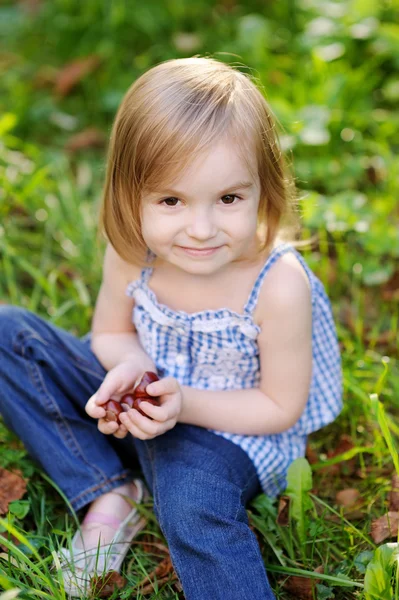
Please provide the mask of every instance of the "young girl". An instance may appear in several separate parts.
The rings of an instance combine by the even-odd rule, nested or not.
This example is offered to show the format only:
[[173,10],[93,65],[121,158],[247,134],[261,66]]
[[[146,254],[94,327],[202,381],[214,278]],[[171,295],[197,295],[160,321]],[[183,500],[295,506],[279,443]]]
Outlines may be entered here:
[[[330,304],[323,287],[292,244],[283,241],[284,227],[293,205],[292,185],[278,145],[272,116],[264,97],[249,77],[229,66],[209,58],[169,60],[149,70],[131,86],[121,104],[112,131],[101,219],[107,240],[102,279],[90,333],[80,340],[26,310],[9,306],[1,308],[1,411],[5,420],[66,495],[75,511],[89,505],[81,530],[76,534],[71,547],[60,552],[68,593],[78,595],[95,571],[92,549],[105,548],[98,566],[118,570],[134,536],[146,524],[136,509],[147,493],[141,480],[133,475],[137,457],[154,504],[154,509],[187,600],[264,600],[274,598],[257,541],[247,522],[246,503],[260,491],[273,497],[285,490],[287,469],[293,460],[305,454],[307,435],[333,421],[342,408],[340,355]],[[147,394],[160,397],[160,406],[142,402],[144,416],[134,409],[120,415],[121,424],[105,421],[104,403],[130,391],[146,370],[157,372],[160,380],[147,386]]]

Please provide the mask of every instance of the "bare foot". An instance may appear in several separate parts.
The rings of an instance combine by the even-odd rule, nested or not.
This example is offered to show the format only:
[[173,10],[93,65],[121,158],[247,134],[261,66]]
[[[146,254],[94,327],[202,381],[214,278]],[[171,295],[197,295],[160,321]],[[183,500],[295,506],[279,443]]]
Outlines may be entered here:
[[81,536],[77,537],[76,547],[82,548],[84,543],[85,549],[95,548],[99,545],[104,545],[110,543],[114,535],[117,528],[110,525],[105,525],[97,522],[85,523],[88,516],[95,512],[99,512],[121,521],[126,518],[133,507],[123,496],[126,496],[131,499],[137,501],[138,497],[138,493],[137,486],[132,482],[123,485],[97,498],[90,506],[81,525]]

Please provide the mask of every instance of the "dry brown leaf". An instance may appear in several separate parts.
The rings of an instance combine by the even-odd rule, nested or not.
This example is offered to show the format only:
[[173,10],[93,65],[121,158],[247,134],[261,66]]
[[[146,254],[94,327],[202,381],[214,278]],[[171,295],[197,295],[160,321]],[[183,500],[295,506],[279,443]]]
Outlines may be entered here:
[[13,556],[9,553],[2,552],[1,554],[0,552],[0,558],[3,559],[19,569],[19,570],[23,570],[25,571],[29,569],[25,562],[19,561]]
[[100,576],[92,577],[90,581],[90,596],[92,597],[107,598],[114,594],[115,589],[119,590],[124,588],[127,584],[127,580],[116,571],[110,571],[105,574]]
[[[315,587],[319,580],[311,578],[295,576],[289,576],[283,585],[286,590],[294,595],[301,600],[313,600],[314,596],[314,591]],[[323,566],[319,566],[313,571],[320,574],[324,572]]]
[[[340,473],[347,475],[355,473],[356,467],[356,457],[349,460],[344,460],[338,463],[331,465],[326,466],[320,469],[320,473],[326,473],[330,475],[336,475]],[[342,434],[336,448],[327,451],[327,456],[329,459],[340,455],[355,447],[354,446],[353,442],[349,435],[345,434]]]
[[[146,595],[150,594],[152,595],[155,589],[155,586],[151,583],[147,584],[147,585],[140,589],[141,594]],[[176,583],[173,579],[171,580],[169,575],[166,576],[161,578],[157,578],[157,586],[159,587],[168,582],[172,583]],[[175,578],[177,577],[175,574]]]
[[306,457],[309,463],[310,464],[314,464],[320,461],[319,457],[315,451],[310,445],[308,442],[306,449]]
[[[393,274],[389,280],[382,286],[382,296],[383,300],[388,301],[395,301],[399,300],[399,269],[393,273]],[[394,331],[390,331],[391,334],[395,335]]]
[[360,493],[357,489],[351,488],[347,488],[337,492],[336,497],[336,503],[344,507],[352,507],[360,498]]
[[[177,580],[177,576],[175,572],[169,554],[154,570],[139,583],[140,590],[142,594],[147,594],[151,593],[156,589],[152,582],[154,580],[156,580],[158,586],[168,581]],[[172,578],[170,577],[172,574]]]
[[[356,509],[350,509],[344,512],[343,517],[348,521],[353,521],[364,520],[367,516],[364,510]],[[331,514],[324,516],[325,520],[340,524],[342,525],[342,517],[338,515]]]
[[262,555],[264,551],[266,543],[264,537],[263,539],[260,533],[254,526],[252,522],[251,515],[250,511],[248,515],[249,521],[249,527],[255,536],[259,545]]
[[106,143],[106,138],[104,134],[99,130],[95,128],[88,128],[72,136],[65,145],[66,150],[70,152],[75,152],[82,149],[95,147],[98,148],[103,148]]
[[397,537],[398,533],[399,519],[399,513],[395,511],[390,511],[379,518],[372,521],[370,535],[374,542],[378,544],[388,538]]
[[22,498],[26,492],[27,481],[20,475],[22,475],[18,469],[13,472],[0,468],[0,515],[7,513],[9,503]]
[[399,511],[399,478],[398,474],[394,473],[391,480],[391,490],[388,498],[389,506],[388,511]]
[[87,75],[96,69],[101,62],[99,57],[95,55],[92,55],[85,58],[79,59],[67,64],[57,73],[55,85],[55,93],[59,96],[65,96]]
[[145,533],[141,540],[137,540],[133,543],[140,545],[145,553],[154,555],[155,554],[159,556],[169,555],[169,549],[163,544],[159,542],[155,542],[150,540],[157,539],[149,533]]
[[276,522],[280,525],[285,526],[289,525],[289,508],[290,500],[289,496],[284,496],[284,495],[279,498],[278,514]]
[[6,533],[0,533],[0,549],[6,551],[4,552],[8,552],[8,548],[3,544],[2,545],[1,541],[3,538],[11,541],[16,546],[20,544],[20,542],[14,535],[9,532],[4,532]]
[[56,83],[58,71],[55,67],[48,65],[41,65],[33,76],[32,85],[35,89],[39,89],[48,88],[52,89]]

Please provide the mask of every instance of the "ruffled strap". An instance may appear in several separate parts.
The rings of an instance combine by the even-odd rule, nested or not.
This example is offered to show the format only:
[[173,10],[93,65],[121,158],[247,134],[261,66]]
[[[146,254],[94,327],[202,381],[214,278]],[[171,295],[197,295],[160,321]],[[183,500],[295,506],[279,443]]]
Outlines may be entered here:
[[[143,284],[147,284],[151,276],[153,271],[153,267],[144,267],[141,272],[140,278],[129,283],[126,288],[125,293],[128,296],[132,297],[136,289],[143,286]],[[148,248],[146,258],[147,262],[151,262],[155,258],[155,254],[150,250]]]
[[312,305],[314,309],[317,303],[317,296],[314,289],[314,277],[306,262],[297,250],[289,243],[281,243],[272,250],[258,276],[253,287],[248,300],[244,308],[244,312],[251,315],[256,307],[260,293],[261,287],[266,276],[273,264],[284,254],[288,252],[293,252],[303,268],[309,280],[312,292]]
[[268,272],[272,266],[281,255],[288,251],[293,249],[293,247],[287,243],[282,243],[275,247],[269,255],[258,276],[252,289],[247,302],[244,308],[244,312],[252,314],[256,306],[260,292],[261,287],[264,280]]

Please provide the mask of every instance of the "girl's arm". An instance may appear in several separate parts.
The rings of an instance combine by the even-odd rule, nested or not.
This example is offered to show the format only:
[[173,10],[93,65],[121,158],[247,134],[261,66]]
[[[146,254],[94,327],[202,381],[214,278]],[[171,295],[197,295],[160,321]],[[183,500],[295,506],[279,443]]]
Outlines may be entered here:
[[285,255],[272,267],[262,287],[258,303],[261,331],[258,338],[261,372],[261,380],[259,388],[227,391],[211,391],[182,386],[183,396],[183,405],[179,421],[212,429],[246,435],[263,435],[279,433],[292,427],[302,414],[308,398],[312,371],[312,309],[310,288],[306,274],[293,255]]
[[124,293],[129,282],[140,277],[140,270],[137,266],[128,264],[121,259],[109,243],[104,254],[103,275],[102,282],[94,311],[92,322],[92,328],[91,349],[106,370],[110,370],[122,362],[133,360],[137,366],[138,361],[142,362],[143,370],[154,370],[153,363],[141,345],[131,318],[134,301]]

